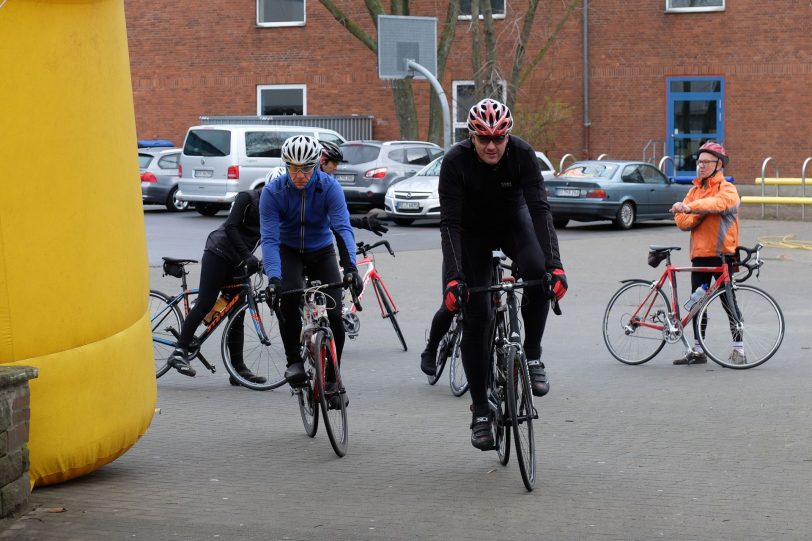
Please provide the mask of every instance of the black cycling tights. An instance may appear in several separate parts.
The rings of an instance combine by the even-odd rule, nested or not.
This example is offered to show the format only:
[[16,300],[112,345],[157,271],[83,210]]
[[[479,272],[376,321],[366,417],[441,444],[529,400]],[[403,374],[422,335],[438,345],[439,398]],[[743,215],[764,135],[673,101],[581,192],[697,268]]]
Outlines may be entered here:
[[[228,261],[209,251],[204,251],[201,263],[201,272],[198,297],[183,324],[177,346],[184,349],[188,349],[196,331],[203,319],[213,307],[223,286],[232,282],[234,275],[242,272],[240,267],[233,267]],[[243,321],[245,312],[241,311],[237,316],[238,320],[232,325],[230,334],[228,338],[228,346],[232,362],[235,366],[241,362],[244,337]]]
[[[310,281],[317,280],[324,284],[342,281],[333,245],[315,252],[301,254],[295,249],[280,245],[282,277],[282,291],[303,288],[305,275]],[[288,365],[294,362],[301,361],[299,348],[302,325],[300,310],[301,296],[283,296],[280,300],[280,309],[281,313],[280,328]],[[341,316],[342,308],[342,288],[325,289],[327,296],[327,312],[336,348],[337,360],[340,363],[345,337],[345,332]]]
[[[736,304],[735,293],[733,291],[733,308],[732,310],[726,294],[722,296],[722,305],[729,319],[732,340],[735,342],[742,342],[742,337],[741,332],[736,330],[737,321],[741,321],[741,315]],[[709,285],[721,275],[717,274],[698,272],[691,272],[691,292],[695,291],[701,284]],[[698,257],[691,260],[692,267],[716,267],[722,264],[722,257]],[[692,321],[695,339],[698,339],[700,330],[704,338],[708,323],[706,313],[700,323],[696,317]],[[728,272],[732,277],[733,271],[732,263],[728,263]],[[733,317],[732,313],[736,313],[738,317]]]
[[[492,250],[500,249],[517,264],[524,280],[542,280],[546,274],[545,256],[528,219],[527,227],[516,227],[515,231],[495,232],[486,236],[462,235],[462,264],[467,286],[471,288],[490,285],[492,269]],[[472,401],[478,414],[484,413],[487,403],[486,389],[489,367],[492,314],[491,309],[491,295],[484,293],[470,294],[466,308],[461,343],[462,361],[470,387]],[[524,288],[521,309],[524,326],[524,350],[529,359],[539,358],[541,353],[541,341],[549,309],[549,301],[543,286]]]

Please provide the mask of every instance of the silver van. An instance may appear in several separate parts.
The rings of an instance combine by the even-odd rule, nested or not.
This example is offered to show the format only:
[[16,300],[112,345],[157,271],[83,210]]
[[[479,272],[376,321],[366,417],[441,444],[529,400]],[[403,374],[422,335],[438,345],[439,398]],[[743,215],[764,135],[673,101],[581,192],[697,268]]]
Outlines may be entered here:
[[238,193],[264,185],[266,175],[270,170],[283,164],[281,158],[281,146],[287,138],[297,135],[306,135],[338,144],[344,143],[345,139],[338,133],[329,129],[302,126],[244,125],[202,125],[189,128],[180,158],[179,190],[176,196],[178,200],[192,202],[199,213],[206,216],[215,215],[218,211],[228,209]]

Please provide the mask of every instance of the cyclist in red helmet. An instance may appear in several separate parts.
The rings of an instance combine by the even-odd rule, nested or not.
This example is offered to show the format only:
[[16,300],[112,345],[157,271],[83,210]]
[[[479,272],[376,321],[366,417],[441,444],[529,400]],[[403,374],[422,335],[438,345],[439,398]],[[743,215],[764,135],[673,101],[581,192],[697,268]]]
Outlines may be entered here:
[[[462,340],[462,360],[470,388],[472,403],[471,443],[481,450],[493,449],[492,417],[486,395],[486,380],[489,368],[487,329],[491,322],[490,295],[467,295],[467,288],[490,285],[492,250],[501,249],[517,264],[523,278],[530,280],[541,280],[550,272],[556,296],[560,299],[566,291],[567,285],[543,180],[533,148],[525,141],[511,134],[513,120],[509,107],[493,99],[484,99],[470,109],[468,119],[469,138],[454,145],[445,155],[439,177],[439,193],[441,208],[441,238],[444,262],[445,306],[454,313],[463,301],[466,307]],[[550,304],[545,287],[537,286],[525,289],[522,306],[525,333],[524,346],[528,361],[533,394],[542,397],[549,391],[549,384],[541,358],[541,341]]]
[[[736,187],[724,178],[724,169],[730,160],[727,151],[718,142],[708,141],[698,149],[697,176],[693,181],[693,186],[682,202],[675,203],[671,208],[676,224],[680,229],[691,232],[690,251],[692,266],[714,267],[722,264],[724,256],[735,254],[739,241],[738,211],[740,200]],[[707,325],[707,318],[698,323],[694,317],[693,326],[695,341],[693,351],[674,361],[676,365],[705,364],[708,360],[699,343],[698,337],[700,330],[704,335]],[[732,348],[729,360],[735,364],[743,364],[746,360],[741,335],[734,331],[732,335]],[[700,285],[706,285],[719,276],[709,273],[691,272],[691,290],[695,291]],[[729,314],[736,309],[725,304]],[[724,259],[731,265],[730,259]],[[728,269],[732,275],[732,266]]]

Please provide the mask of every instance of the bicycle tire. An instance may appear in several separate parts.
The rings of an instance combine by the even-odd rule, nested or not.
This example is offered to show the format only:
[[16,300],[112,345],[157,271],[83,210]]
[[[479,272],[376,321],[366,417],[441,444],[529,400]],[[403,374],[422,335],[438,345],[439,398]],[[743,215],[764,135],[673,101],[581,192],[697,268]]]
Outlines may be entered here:
[[[277,318],[273,317],[270,307],[264,302],[258,302],[256,318],[251,316],[247,302],[241,305],[230,315],[222,334],[221,345],[221,355],[226,369],[230,376],[243,386],[252,390],[264,391],[278,388],[287,382],[284,375],[286,364],[286,358],[279,331]],[[230,352],[228,346],[228,337],[237,316],[243,314],[242,322],[244,342],[242,350],[243,354],[243,362],[252,373],[266,378],[266,383],[258,383],[252,382],[239,374],[232,365]],[[257,325],[262,327],[265,337],[260,334]]]
[[461,328],[458,327],[455,331],[449,359],[449,383],[452,394],[457,397],[463,396],[468,390],[469,386],[461,359],[461,351],[460,347],[462,332]]
[[769,294],[757,287],[743,284],[733,285],[740,318],[737,324],[741,325],[742,339],[746,361],[740,364],[734,362],[726,356],[732,353],[732,335],[724,332],[714,332],[721,328],[731,328],[723,302],[725,289],[721,288],[712,294],[696,315],[697,321],[702,321],[702,316],[707,316],[707,330],[704,337],[700,334],[699,341],[707,356],[721,366],[736,369],[748,369],[763,364],[775,354],[781,345],[785,331],[785,323],[782,311],[777,303]]
[[519,346],[513,344],[508,347],[506,360],[507,364],[507,402],[509,414],[509,422],[513,430],[513,444],[522,479],[527,491],[533,491],[536,475],[536,468],[535,445],[533,427],[533,419],[536,415],[531,392],[528,370],[524,354]]
[[[154,363],[156,372],[156,379],[164,375],[171,368],[167,363],[168,357],[174,350],[177,337],[167,329],[172,329],[180,333],[183,320],[181,313],[177,305],[172,303],[172,299],[162,292],[155,290],[149,290],[149,309],[150,313]],[[165,344],[171,340],[172,345]]]
[[[603,322],[603,339],[611,355],[623,363],[629,365],[638,365],[649,361],[661,351],[667,342],[662,329],[654,329],[630,324],[631,316],[639,310],[644,310],[646,320],[661,326],[667,322],[669,307],[668,299],[662,290],[656,290],[652,301],[650,295],[652,282],[644,280],[634,280],[626,283],[612,296],[605,311]],[[645,301],[645,308],[641,308]]]
[[[315,355],[316,381],[324,425],[331,445],[337,456],[341,457],[345,456],[348,446],[347,404],[345,398],[346,391],[343,385],[338,365],[334,357],[335,350],[332,337],[323,331],[319,331],[316,337],[312,354]],[[328,366],[333,366],[335,384],[333,393],[327,393],[327,370]],[[338,403],[338,408],[333,406]]]
[[384,317],[389,319],[402,346],[404,351],[408,351],[408,347],[396,318],[394,310],[386,292],[379,280],[373,280],[373,284],[378,297],[384,308],[385,313]]
[[318,397],[319,392],[316,387],[317,383],[317,374],[313,356],[307,355],[304,360],[307,377],[307,382],[306,386],[293,389],[296,395],[305,432],[311,438],[315,436],[318,429],[320,404]]
[[511,441],[511,430],[508,421],[508,417],[509,413],[507,404],[506,387],[506,373],[503,359],[499,360],[494,372],[491,394],[492,402],[491,406],[495,406],[494,415],[495,445],[499,461],[504,467],[508,464],[510,455]]
[[449,336],[447,332],[441,340],[435,355],[435,373],[432,375],[427,375],[427,380],[430,385],[435,385],[441,376],[447,361],[449,352]]

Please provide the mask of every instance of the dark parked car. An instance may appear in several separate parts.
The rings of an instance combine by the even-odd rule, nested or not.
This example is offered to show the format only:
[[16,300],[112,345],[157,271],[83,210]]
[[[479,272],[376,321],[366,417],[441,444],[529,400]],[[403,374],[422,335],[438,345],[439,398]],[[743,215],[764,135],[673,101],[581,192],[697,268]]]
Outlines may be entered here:
[[434,159],[443,154],[442,148],[432,143],[416,141],[352,141],[340,145],[344,160],[332,174],[342,186],[347,204],[351,206],[384,207],[384,197],[387,190],[392,184],[415,174]]
[[682,201],[692,185],[676,184],[648,162],[607,160],[574,162],[560,175],[545,182],[556,227],[563,228],[570,220],[583,221],[612,220],[618,229],[629,229],[636,222],[646,220],[671,219],[670,208],[676,201]]
[[189,207],[189,203],[185,201],[179,201],[176,197],[179,179],[178,166],[181,148],[138,148],[139,165],[143,204],[164,204],[169,211],[183,211]]

